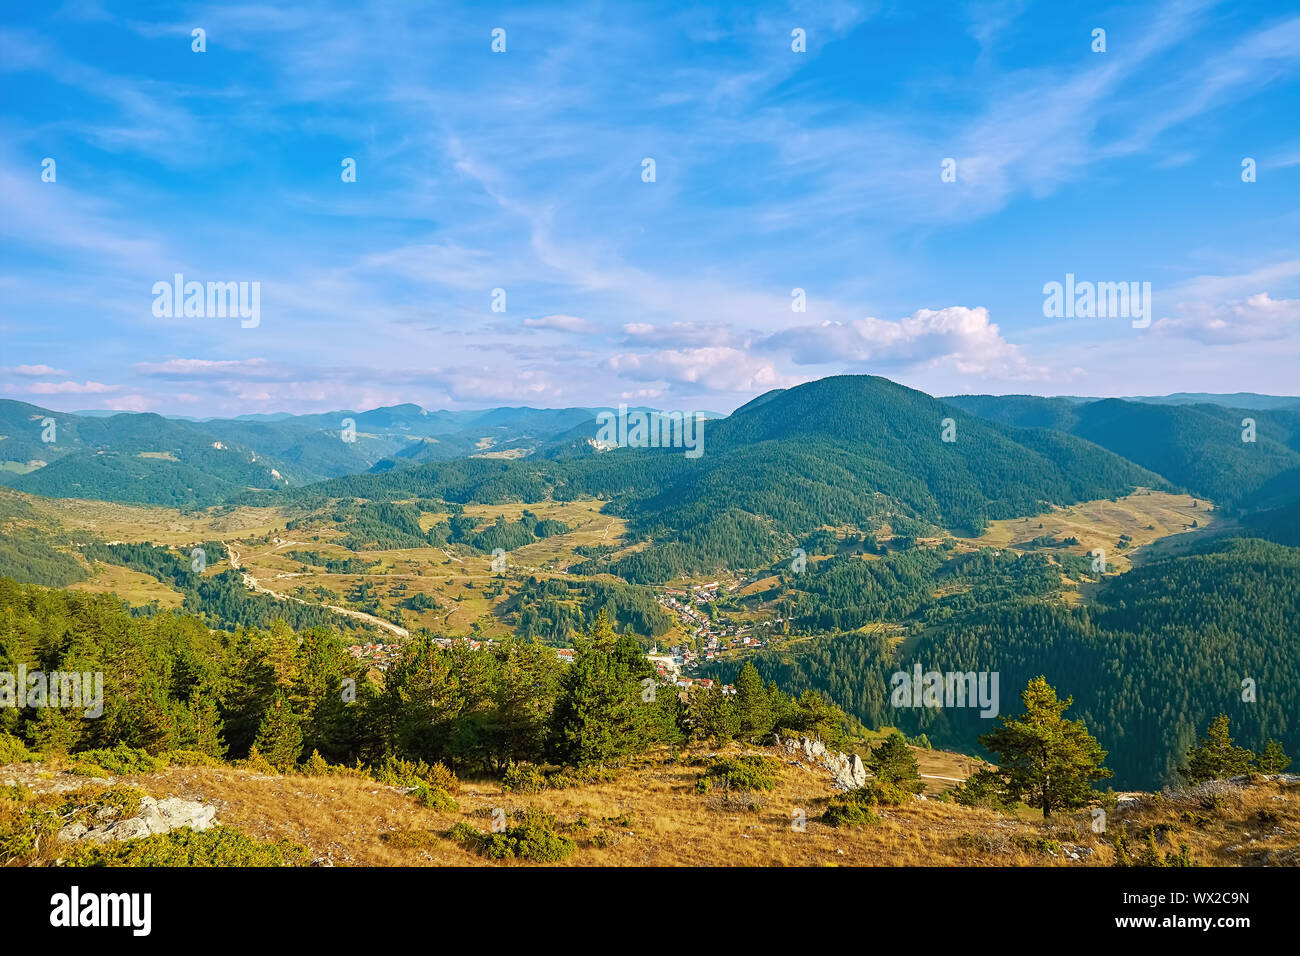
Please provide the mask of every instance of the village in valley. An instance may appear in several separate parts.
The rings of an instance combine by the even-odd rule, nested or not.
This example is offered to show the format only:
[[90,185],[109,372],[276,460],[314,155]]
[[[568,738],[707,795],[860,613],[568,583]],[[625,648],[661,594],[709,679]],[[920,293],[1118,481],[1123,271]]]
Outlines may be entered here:
[[[721,594],[732,593],[743,587],[744,582],[725,584],[716,580],[702,584],[660,587],[656,602],[675,617],[688,639],[661,649],[658,641],[646,654],[662,681],[685,690],[695,688],[712,689],[717,681],[711,678],[697,676],[700,664],[720,658],[736,651],[760,649],[770,641],[751,633],[783,624],[783,618],[744,624],[718,621],[707,612],[708,606],[716,602]],[[400,653],[400,641],[376,640],[353,644],[347,649],[357,659],[368,663],[379,671],[385,671]],[[440,647],[449,648],[461,640],[474,650],[497,645],[496,638],[442,637],[431,639]],[[571,647],[555,647],[557,660],[563,663],[573,663],[575,650]],[[720,687],[724,695],[735,691],[730,684]]]

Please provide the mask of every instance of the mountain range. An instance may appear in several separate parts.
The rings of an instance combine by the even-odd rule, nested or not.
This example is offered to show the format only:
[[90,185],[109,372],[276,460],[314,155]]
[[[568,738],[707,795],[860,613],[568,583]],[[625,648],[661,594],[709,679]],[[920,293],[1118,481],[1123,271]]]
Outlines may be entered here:
[[[387,501],[416,494],[465,501],[568,499],[586,495],[610,500],[609,511],[627,517],[635,533],[667,545],[619,570],[635,579],[658,579],[674,571],[756,559],[822,526],[866,526],[885,520],[977,532],[988,520],[1038,512],[1051,505],[1124,494],[1136,487],[1179,489],[1246,512],[1293,504],[1300,472],[1300,408],[1240,408],[1181,395],[1175,401],[968,395],[938,399],[876,376],[837,376],[762,394],[729,415],[704,422],[702,456],[695,460],[672,448],[601,448],[595,442],[598,408],[500,408],[471,411],[429,411],[411,403],[366,411],[228,419],[183,420],[146,413],[81,416],[0,400],[0,482],[30,493],[183,506],[351,495]],[[1246,395],[1253,405],[1285,405],[1288,399]]]

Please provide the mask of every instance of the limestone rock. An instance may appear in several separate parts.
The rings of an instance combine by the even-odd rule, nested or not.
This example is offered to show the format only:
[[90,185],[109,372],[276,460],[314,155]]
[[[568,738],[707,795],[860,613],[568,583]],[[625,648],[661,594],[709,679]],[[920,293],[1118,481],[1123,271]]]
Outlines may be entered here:
[[197,830],[205,830],[215,824],[216,807],[173,797],[158,800],[148,795],[141,799],[136,816],[91,827],[78,822],[63,828],[58,835],[59,841],[68,842],[90,840],[98,842],[119,841],[142,838],[188,827]]

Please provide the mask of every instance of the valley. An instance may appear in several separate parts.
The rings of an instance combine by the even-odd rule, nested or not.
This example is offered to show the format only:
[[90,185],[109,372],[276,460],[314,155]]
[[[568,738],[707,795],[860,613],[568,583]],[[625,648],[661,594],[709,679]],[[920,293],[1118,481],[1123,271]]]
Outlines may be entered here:
[[[708,453],[695,460],[651,448],[601,450],[584,440],[556,445],[557,453],[428,462],[186,507],[37,495],[0,488],[0,516],[15,546],[9,565],[30,580],[64,581],[76,593],[117,596],[144,618],[193,614],[220,632],[287,626],[331,630],[379,690],[425,642],[454,655],[457,640],[490,655],[538,645],[565,667],[599,618],[636,646],[641,663],[688,700],[730,693],[747,667],[788,693],[819,695],[843,710],[851,738],[867,748],[897,730],[924,755],[945,755],[952,772],[925,773],[927,783],[960,781],[990,755],[976,743],[989,723],[957,709],[892,709],[886,686],[896,670],[999,671],[1006,696],[1040,672],[1075,699],[1080,715],[1114,751],[1117,785],[1147,789],[1175,778],[1177,756],[1217,711],[1229,713],[1253,742],[1269,735],[1294,748],[1289,692],[1246,709],[1232,699],[1244,676],[1269,687],[1293,687],[1297,655],[1272,653],[1297,641],[1286,610],[1295,606],[1293,548],[1267,541],[1237,492],[1228,506],[1066,432],[981,420],[882,379],[839,377],[776,393],[706,425]],[[928,417],[958,420],[955,447],[921,423]],[[1183,613],[1184,592],[1207,601],[1199,618]]]

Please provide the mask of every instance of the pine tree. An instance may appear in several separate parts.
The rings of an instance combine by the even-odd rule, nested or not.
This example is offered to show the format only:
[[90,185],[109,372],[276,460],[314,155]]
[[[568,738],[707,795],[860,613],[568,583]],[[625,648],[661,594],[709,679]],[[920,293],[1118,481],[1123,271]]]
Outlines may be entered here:
[[1211,722],[1206,735],[1199,744],[1188,751],[1185,764],[1179,771],[1191,783],[1195,784],[1214,779],[1224,779],[1248,773],[1255,756],[1250,750],[1235,746],[1230,735],[1230,722],[1226,715],[1220,714]]
[[735,739],[739,734],[739,721],[733,696],[723,694],[720,689],[695,689],[690,694],[687,706],[687,714],[693,737],[702,740],[708,740],[720,745]]
[[186,726],[180,737],[180,748],[194,750],[221,759],[226,755],[226,746],[221,735],[221,722],[216,703],[210,696],[199,692],[187,703]]
[[1284,772],[1291,763],[1291,759],[1284,751],[1281,744],[1277,740],[1269,739],[1266,744],[1264,749],[1257,758],[1257,765],[1260,772],[1268,774],[1278,774]]
[[564,674],[552,721],[550,744],[552,754],[562,762],[573,765],[614,762],[641,751],[647,744],[653,715],[648,704],[643,703],[641,681],[647,678],[654,679],[654,671],[633,638],[616,635],[603,608],[589,631],[575,642],[575,659]]
[[1076,808],[1087,804],[1093,798],[1092,781],[1110,777],[1113,772],[1101,766],[1107,755],[1081,722],[1064,719],[1062,713],[1073,704],[1073,697],[1061,701],[1043,676],[1030,680],[1021,697],[1027,711],[1018,718],[1000,717],[1001,727],[979,738],[981,745],[1000,756],[998,773],[1002,776],[1009,794],[1042,811],[1045,818],[1050,818],[1054,810]]
[[893,784],[914,793],[921,793],[925,787],[920,777],[918,761],[901,733],[895,732],[872,750],[866,763],[868,768],[881,781]]
[[770,732],[772,728],[772,716],[766,689],[757,670],[751,662],[746,662],[737,676],[735,683],[735,702],[741,736],[752,740]]
[[258,732],[254,746],[268,762],[278,770],[285,771],[293,768],[300,758],[303,745],[303,736],[299,720],[293,712],[285,694],[278,695],[264,718]]

